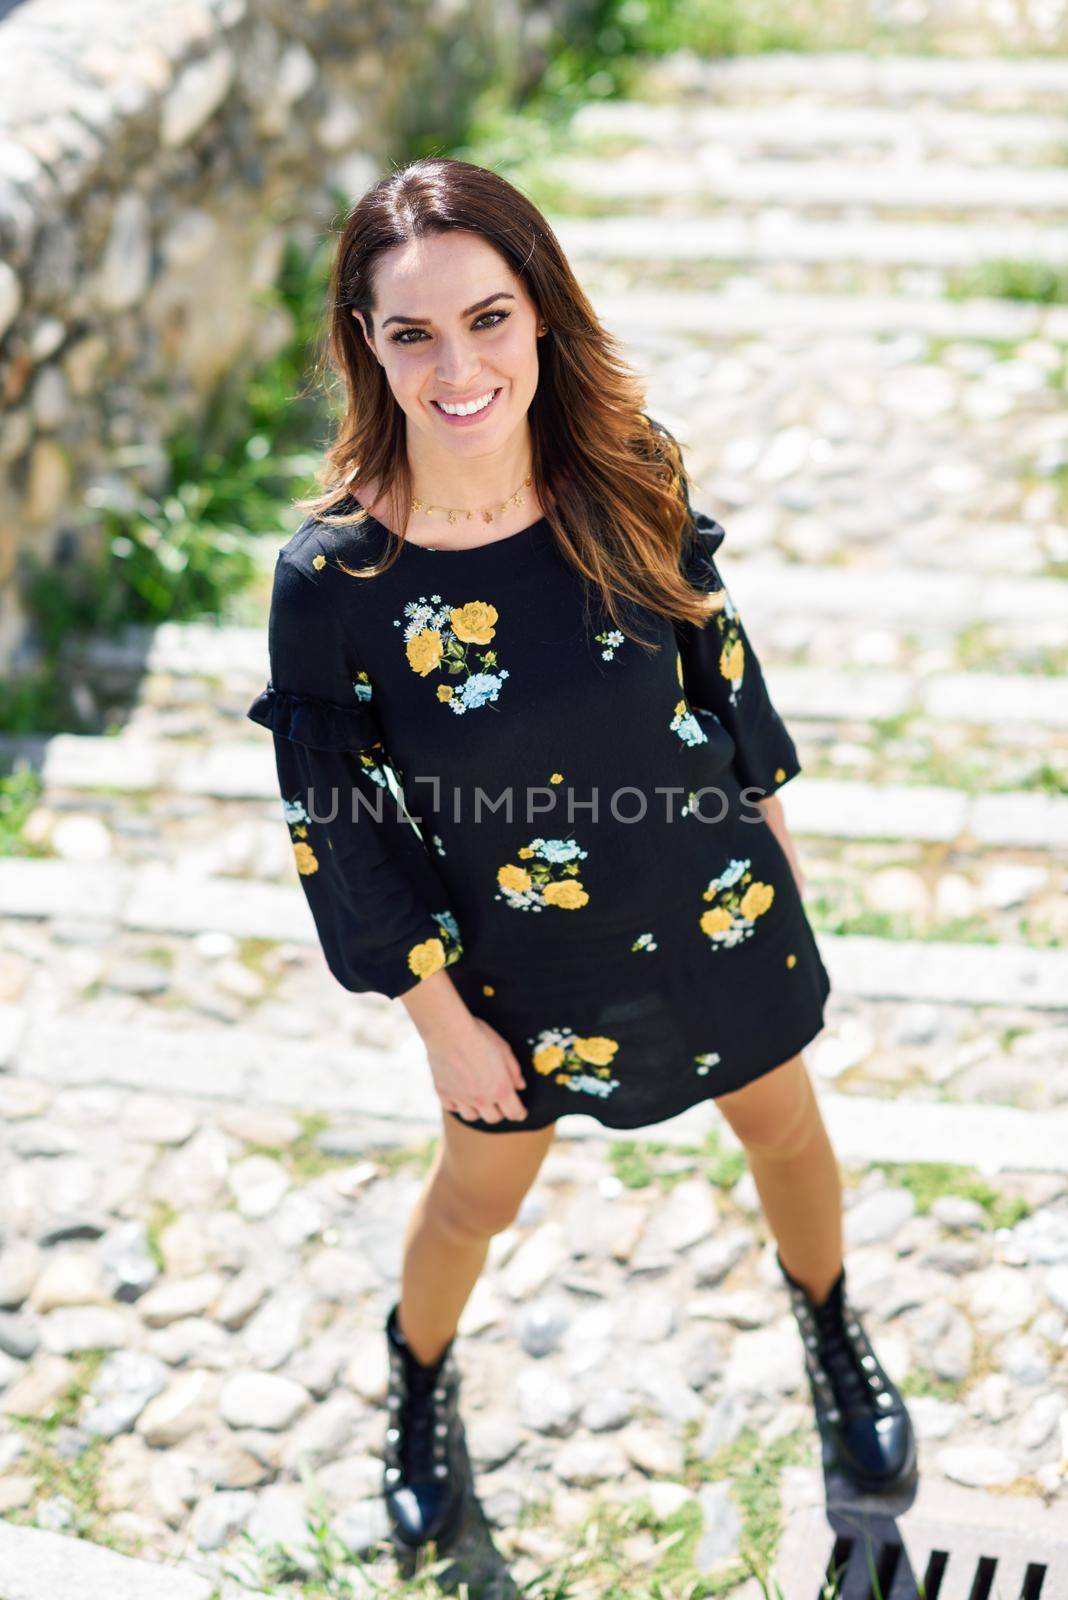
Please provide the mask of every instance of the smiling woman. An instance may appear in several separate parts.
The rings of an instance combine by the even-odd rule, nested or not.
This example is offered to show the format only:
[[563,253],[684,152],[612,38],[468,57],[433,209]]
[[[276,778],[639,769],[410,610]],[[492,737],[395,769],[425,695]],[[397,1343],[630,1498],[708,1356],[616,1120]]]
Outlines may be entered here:
[[[346,989],[401,999],[423,1038],[444,1125],[435,1163],[407,1230],[400,1299],[387,1321],[392,1380],[385,1488],[392,1527],[410,1545],[441,1538],[462,1503],[450,1345],[493,1234],[513,1220],[561,1116],[580,1111],[613,1128],[647,1127],[715,1098],[752,1155],[759,1191],[793,1281],[823,1295],[841,1269],[841,1198],[834,1161],[799,1052],[820,1031],[831,984],[803,906],[801,877],[776,792],[801,771],[796,746],[771,699],[754,646],[717,566],[724,528],[692,505],[680,445],[643,407],[642,387],[602,327],[541,214],[499,175],[463,162],[428,160],[387,176],[356,203],[342,230],[332,283],[331,346],[348,400],[311,513],[279,554],[270,619],[271,680],[248,714],[271,729],[296,865],[330,969]],[[908,1471],[909,1431],[896,1409],[851,1420],[846,1447],[870,1486]],[[846,1344],[838,1295],[824,1324],[851,1408],[860,1376],[889,1403],[889,1382]]]

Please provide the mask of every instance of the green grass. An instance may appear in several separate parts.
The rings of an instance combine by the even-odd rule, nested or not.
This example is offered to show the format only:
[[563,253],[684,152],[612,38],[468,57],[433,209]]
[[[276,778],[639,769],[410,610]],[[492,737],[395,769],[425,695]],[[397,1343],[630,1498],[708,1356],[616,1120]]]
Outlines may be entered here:
[[0,856],[46,856],[51,853],[43,846],[33,844],[24,836],[25,823],[42,798],[43,786],[40,775],[26,764],[19,764],[14,771],[0,778]]
[[1005,1195],[970,1167],[948,1163],[898,1163],[875,1161],[869,1165],[884,1172],[891,1183],[907,1189],[914,1197],[917,1213],[926,1215],[934,1200],[942,1196],[955,1196],[973,1200],[986,1211],[989,1229],[1010,1228],[1031,1214],[1032,1208],[1022,1197]]
[[[667,1194],[679,1181],[696,1175],[703,1176],[717,1188],[730,1191],[744,1174],[747,1165],[744,1152],[722,1149],[719,1132],[713,1128],[706,1135],[701,1145],[681,1145],[655,1140],[613,1140],[609,1147],[608,1156],[613,1174],[630,1190],[656,1186],[660,1193]],[[670,1171],[656,1164],[665,1159],[671,1162]]]
[[981,263],[971,268],[948,271],[944,281],[944,294],[948,300],[960,300],[972,297],[988,297],[1048,304],[1062,304],[1068,301],[1068,269],[1043,263],[1008,258]]

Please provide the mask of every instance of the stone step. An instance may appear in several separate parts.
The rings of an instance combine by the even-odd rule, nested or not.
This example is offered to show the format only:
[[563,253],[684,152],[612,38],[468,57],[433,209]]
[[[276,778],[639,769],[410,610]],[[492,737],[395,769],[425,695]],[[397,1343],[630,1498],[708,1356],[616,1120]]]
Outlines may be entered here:
[[[143,1023],[102,1023],[82,1017],[39,1016],[27,1027],[8,1082],[31,1081],[71,1087],[110,1086],[155,1097],[164,1083],[168,1094],[208,1103],[234,1102],[368,1118],[403,1129],[429,1127],[440,1121],[440,1108],[426,1062],[425,1049],[414,1028],[388,1052],[352,1043],[338,1049],[326,1042],[283,1039],[251,1027],[159,1026]],[[819,1084],[820,1101],[838,1153],[846,1161],[956,1162],[990,1174],[999,1170],[1068,1171],[1068,1106],[1033,1111],[1001,1104],[978,1105],[831,1091]],[[701,1139],[713,1127],[731,1144],[732,1136],[715,1105],[708,1101],[656,1126],[656,1136],[675,1143]],[[576,1112],[580,1137],[620,1138],[620,1133]]]
[[780,712],[790,719],[842,720],[896,717],[910,712],[949,722],[984,726],[1041,727],[1060,730],[1068,728],[1068,689],[1063,678],[1038,674],[1001,674],[977,672],[940,672],[926,680],[905,672],[856,670],[847,673],[778,665],[768,673],[769,686]]
[[[872,54],[856,51],[771,51],[764,53],[715,59],[689,55],[665,60],[660,77],[680,89],[697,93],[713,91],[721,103],[740,95],[750,104],[765,96],[777,102],[780,115],[789,116],[793,108],[781,104],[783,94],[796,94],[823,104],[845,99],[869,106],[882,102],[904,104],[911,115],[917,108],[913,103],[929,95],[939,108],[970,99],[993,106],[1034,105],[1047,96],[1061,109],[1068,100],[1068,59],[1063,56],[949,55]],[[657,72],[649,73],[649,84],[656,83]]]
[[746,216],[698,217],[623,215],[587,218],[555,213],[549,219],[566,253],[578,265],[607,260],[635,260],[657,264],[722,261],[840,266],[847,263],[885,267],[921,266],[943,268],[969,268],[1006,259],[1062,267],[1068,260],[1068,228],[1015,223],[1009,236],[1003,224],[838,219],[825,221],[806,218],[780,207]]
[[634,290],[619,292],[594,287],[591,295],[601,320],[629,341],[653,328],[660,335],[676,332],[731,339],[791,330],[837,338],[846,333],[875,336],[898,333],[950,340],[980,339],[1018,342],[1035,338],[1068,345],[1068,307],[976,297],[957,301],[911,294],[788,294],[750,283],[741,289],[727,288],[715,294],[672,287],[671,292]]
[[[940,624],[947,632],[985,622],[1031,627],[1048,623],[1063,626],[1068,610],[1068,586],[1058,579],[1016,578],[973,570],[943,572],[903,570],[891,550],[882,549],[880,566],[849,567],[810,563],[793,563],[751,554],[724,564],[724,575],[739,609],[762,621],[791,610],[812,619],[846,618],[861,621],[865,627],[882,626],[910,627],[919,622]],[[1024,530],[1017,524],[984,524],[984,531],[991,544],[1013,539]],[[730,513],[722,513],[725,525]]]
[[[43,1529],[18,1526],[0,1518],[0,1600],[110,1600],[211,1600],[219,1593],[216,1582],[189,1567],[125,1556],[87,1539],[71,1537]],[[251,1600],[267,1600],[244,1586],[240,1592]]]
[[755,151],[797,154],[810,151],[839,152],[844,160],[853,160],[859,152],[895,152],[905,157],[940,154],[979,165],[1008,153],[1034,160],[1061,161],[1068,138],[1068,117],[1020,113],[995,114],[921,106],[826,105],[799,98],[785,115],[780,105],[721,105],[687,102],[662,104],[637,100],[594,101],[579,108],[570,121],[569,132],[578,139],[609,139],[644,145],[683,146],[690,152],[703,143],[744,151],[748,157]]
[[[217,876],[196,877],[157,862],[137,867],[12,858],[0,863],[0,916],[42,918],[190,937],[209,931],[250,938],[314,945],[317,934],[300,884],[270,884]],[[872,999],[895,998],[1068,1010],[1068,951],[1003,943],[959,943],[929,940],[889,940],[865,936],[824,934],[819,936],[826,964],[842,993]],[[795,803],[789,811],[791,826],[801,806]]]
[[[1068,849],[1068,797],[1025,791],[986,792],[975,796],[957,788],[924,784],[886,784],[815,778],[802,774],[788,785],[791,826],[799,833],[834,839],[892,839],[914,842],[943,842],[992,849]],[[278,802],[273,746],[267,740],[215,741],[202,750],[187,753],[164,742],[59,735],[49,742],[43,770],[47,803],[54,804],[58,793],[86,795],[78,810],[92,810],[92,794],[101,787],[132,794],[157,791],[216,800]],[[842,673],[779,666],[767,674],[774,701],[788,723],[896,717],[916,705],[911,693],[915,680],[903,673],[856,674],[848,711],[842,706]],[[60,875],[64,862],[14,858],[0,861],[0,909],[12,914],[54,914],[32,910],[36,869],[44,885],[50,868]],[[947,709],[955,721],[968,721],[968,685],[986,679],[984,674],[960,674],[967,682],[958,688],[966,709],[959,712],[947,696]],[[1017,706],[1007,721],[1025,727]],[[67,890],[57,887],[57,907]]]
[[831,208],[856,207],[875,213],[892,210],[931,211],[996,210],[1016,217],[1025,212],[1060,213],[1068,209],[1068,172],[998,164],[980,168],[955,163],[898,159],[782,161],[752,159],[721,148],[691,144],[680,148],[677,164],[666,160],[662,152],[640,149],[605,160],[591,155],[559,156],[553,163],[553,179],[579,194],[636,205],[686,200],[696,209],[711,203],[749,207],[764,205]]

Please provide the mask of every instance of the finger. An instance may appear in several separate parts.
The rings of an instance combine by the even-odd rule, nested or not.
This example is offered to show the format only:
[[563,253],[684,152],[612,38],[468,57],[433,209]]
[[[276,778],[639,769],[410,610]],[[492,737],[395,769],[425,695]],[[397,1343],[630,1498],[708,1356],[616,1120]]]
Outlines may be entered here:
[[523,1070],[513,1051],[508,1051],[508,1069],[514,1083],[518,1087],[523,1089],[526,1085]]

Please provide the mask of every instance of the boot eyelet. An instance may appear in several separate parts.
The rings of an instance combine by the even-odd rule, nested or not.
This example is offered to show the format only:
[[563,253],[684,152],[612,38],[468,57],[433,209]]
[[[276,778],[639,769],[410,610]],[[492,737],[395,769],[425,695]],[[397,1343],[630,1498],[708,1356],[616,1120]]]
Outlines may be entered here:
[[400,1477],[400,1468],[391,1466],[386,1469],[385,1475],[388,1482],[396,1482]]
[[872,1374],[869,1378],[869,1384],[874,1388],[880,1388],[882,1379],[876,1374]]
[[447,1476],[447,1465],[440,1463],[435,1466],[434,1470],[435,1476],[440,1478]]
[[840,1419],[840,1412],[835,1408],[830,1408],[827,1413],[828,1420],[836,1422]]
[[892,1407],[894,1403],[893,1397],[889,1393],[884,1391],[876,1396],[877,1404],[886,1408]]

